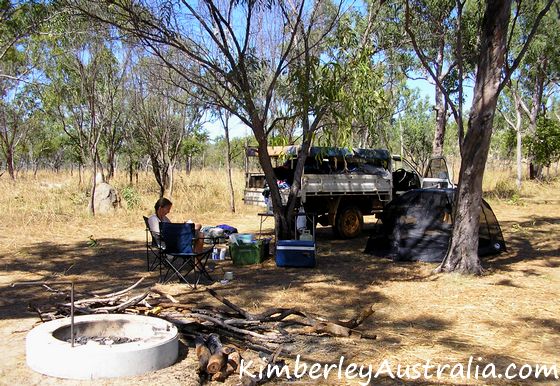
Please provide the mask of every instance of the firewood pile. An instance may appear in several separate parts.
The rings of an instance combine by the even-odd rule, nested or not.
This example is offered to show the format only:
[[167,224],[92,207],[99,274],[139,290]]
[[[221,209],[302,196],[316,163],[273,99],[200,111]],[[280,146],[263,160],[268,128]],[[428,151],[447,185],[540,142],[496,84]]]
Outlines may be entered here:
[[[245,350],[262,353],[268,363],[278,363],[278,357],[290,353],[282,353],[283,347],[304,336],[346,337],[360,339],[375,339],[377,336],[356,330],[374,311],[372,306],[364,307],[353,319],[332,321],[297,308],[271,308],[257,314],[251,313],[228,300],[211,289],[205,289],[209,294],[221,303],[221,307],[199,307],[195,304],[181,303],[172,296],[154,287],[139,293],[133,292],[142,281],[143,277],[133,285],[121,291],[103,295],[74,300],[74,311],[76,315],[85,314],[116,313],[138,314],[159,317],[174,323],[185,337],[194,343],[199,364],[198,371],[201,378],[217,381],[223,381],[238,370],[242,356]],[[38,314],[42,321],[46,321],[69,316],[71,306],[70,302],[60,302],[40,309],[36,306],[32,307]],[[261,383],[265,380],[247,379],[245,384]],[[43,286],[53,291],[49,286]]]

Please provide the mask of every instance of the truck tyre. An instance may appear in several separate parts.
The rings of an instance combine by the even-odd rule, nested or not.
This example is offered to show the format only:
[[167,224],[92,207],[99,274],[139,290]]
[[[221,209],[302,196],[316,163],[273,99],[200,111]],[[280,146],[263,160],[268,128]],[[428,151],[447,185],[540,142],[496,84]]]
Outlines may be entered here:
[[347,206],[338,211],[336,218],[335,225],[335,232],[344,238],[353,238],[358,236],[362,232],[363,226],[363,216],[361,212],[357,207],[353,206]]

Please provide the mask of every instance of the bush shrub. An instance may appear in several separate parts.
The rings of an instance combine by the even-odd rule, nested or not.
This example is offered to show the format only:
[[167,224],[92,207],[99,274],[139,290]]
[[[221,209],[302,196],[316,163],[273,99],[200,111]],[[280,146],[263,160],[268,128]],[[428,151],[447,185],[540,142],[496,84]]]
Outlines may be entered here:
[[137,208],[140,206],[140,202],[141,202],[139,193],[133,187],[129,185],[122,189],[121,194],[121,195],[123,199],[126,203],[128,209],[132,209]]
[[517,200],[519,199],[519,191],[515,183],[512,179],[499,179],[496,183],[494,188],[492,191],[493,195],[498,199]]

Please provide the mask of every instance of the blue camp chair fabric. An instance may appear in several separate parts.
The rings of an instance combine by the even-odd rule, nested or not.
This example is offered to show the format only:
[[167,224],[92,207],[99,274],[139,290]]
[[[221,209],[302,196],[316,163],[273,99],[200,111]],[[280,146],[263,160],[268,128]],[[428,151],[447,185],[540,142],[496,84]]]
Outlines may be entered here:
[[[160,222],[161,246],[160,252],[161,256],[160,260],[163,268],[160,272],[160,283],[167,283],[175,278],[196,288],[201,278],[205,278],[213,282],[213,280],[205,267],[212,252],[212,247],[205,250],[199,253],[194,253],[193,248],[195,237],[194,223],[172,223]],[[191,272],[194,276],[192,284],[187,278]]]
[[156,269],[161,267],[160,250],[160,236],[158,232],[153,232],[149,226],[148,217],[144,216],[143,217],[145,225],[146,241],[146,257],[147,267],[148,271],[152,271]]

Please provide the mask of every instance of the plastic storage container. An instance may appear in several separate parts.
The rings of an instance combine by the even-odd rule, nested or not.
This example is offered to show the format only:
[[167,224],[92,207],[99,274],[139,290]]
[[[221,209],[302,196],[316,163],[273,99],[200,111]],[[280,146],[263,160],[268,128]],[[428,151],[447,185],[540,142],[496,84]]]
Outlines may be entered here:
[[262,261],[262,255],[263,249],[261,240],[256,240],[248,243],[230,243],[229,248],[230,255],[234,265],[244,265],[257,264]]

